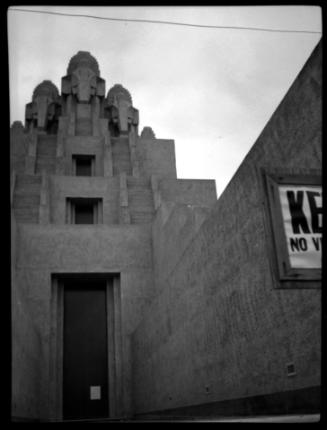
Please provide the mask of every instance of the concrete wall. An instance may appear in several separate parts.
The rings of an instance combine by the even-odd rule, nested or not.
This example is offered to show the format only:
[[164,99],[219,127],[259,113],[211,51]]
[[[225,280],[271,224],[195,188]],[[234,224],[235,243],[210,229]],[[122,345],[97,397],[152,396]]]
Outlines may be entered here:
[[[156,175],[161,178],[177,178],[174,141],[165,139],[146,139],[138,138],[136,148],[136,152],[139,165],[139,172],[140,176],[149,177],[152,175]],[[72,175],[72,155],[82,154],[95,156],[95,176],[104,176],[104,170],[103,162],[104,152],[104,137],[82,136],[72,136],[64,139],[64,175]],[[24,132],[23,127],[16,123],[12,126],[11,133],[11,162],[13,167],[22,165],[19,171],[24,172],[25,160],[28,150],[28,142],[30,135]],[[46,138],[53,138],[53,136],[43,136]]]
[[157,175],[158,177],[169,178],[176,178],[177,175],[176,170],[175,149],[173,140],[161,139],[145,139],[139,137],[137,140],[137,155],[139,162],[140,175],[149,177],[152,175]]
[[12,126],[10,132],[10,162],[11,170],[15,169],[15,171],[19,173],[23,173],[25,169],[25,158],[28,152],[28,136],[24,133],[24,129],[22,123],[18,122],[14,122]]
[[[314,52],[227,187],[173,269],[166,275],[164,287],[147,310],[132,339],[135,413],[166,410],[188,406],[290,391],[320,385],[320,311],[321,289],[278,289],[271,262],[270,245],[272,239],[268,234],[261,175],[258,170],[262,167],[267,169],[282,168],[291,172],[308,172],[312,169],[321,169],[321,45]],[[286,365],[294,361],[296,376],[287,377]],[[161,258],[154,247],[154,260]],[[168,244],[165,252],[172,250]]]
[[39,416],[40,392],[40,361],[42,360],[41,337],[39,332],[32,318],[33,313],[29,301],[25,298],[21,288],[12,290],[12,377],[12,417],[15,419],[33,419],[37,420]]
[[[23,357],[19,351],[15,350],[16,360],[14,364],[13,384],[15,388],[19,382],[20,393],[28,392],[29,402],[34,405],[38,405],[38,390],[30,385],[32,381],[40,384],[39,417],[45,419],[49,416],[48,403],[49,378],[51,274],[60,273],[121,273],[121,304],[123,347],[125,351],[124,363],[125,393],[130,394],[128,370],[130,366],[129,345],[129,337],[139,322],[153,294],[151,227],[130,225],[102,226],[48,225],[44,226],[19,224],[17,232],[16,243],[16,264],[15,287],[12,291],[17,291],[18,299],[13,302],[13,312],[16,328],[14,335],[16,348],[25,351],[26,363],[20,361]],[[26,317],[22,319],[18,302],[24,296],[24,309],[33,319],[33,327],[26,323]],[[17,415],[26,414],[22,399],[15,409]],[[40,334],[40,349],[35,344],[35,332]],[[34,355],[29,358],[27,351]],[[37,369],[37,374],[33,374],[33,369]],[[130,406],[126,404],[127,412]]]
[[[103,199],[103,224],[109,225],[119,222],[119,177],[85,177],[65,176],[51,175],[49,182],[50,214],[50,222],[56,224],[66,224],[66,197],[97,197]],[[161,201],[169,202],[173,202],[186,205],[205,206],[212,205],[216,200],[216,194],[215,181],[211,180],[195,180],[163,179],[159,181],[158,188]]]
[[[22,289],[18,288],[11,289],[12,312],[11,316],[12,328],[12,376],[14,376],[12,380],[12,417],[15,419],[23,419],[28,418],[33,419],[37,419],[39,415],[39,362],[41,351],[40,335],[32,319],[28,301]],[[11,235],[12,239],[11,252],[11,277],[13,286],[16,282],[15,262],[16,252],[16,243],[17,225],[13,216],[11,226]]]
[[162,201],[171,201],[182,204],[201,205],[208,206],[213,204],[217,198],[215,180],[182,179],[159,179],[158,188]]
[[12,387],[12,415],[14,419],[38,419],[39,415],[40,385],[40,363],[42,351],[41,348],[41,336],[37,329],[31,316],[31,310],[28,302],[20,291],[14,289],[12,293],[12,301],[13,305],[12,316],[12,368],[13,372]]
[[191,241],[210,212],[210,206],[200,206],[177,204],[170,202],[167,203],[163,202],[158,210],[152,229],[154,255],[154,259],[153,263],[155,279],[156,293],[165,287],[165,281],[169,275],[178,263],[184,252]]
[[66,138],[65,143],[65,175],[72,175],[72,155],[77,155],[81,154],[86,155],[95,155],[95,176],[103,176],[103,152],[104,138],[100,137],[84,136],[76,136],[72,137]]
[[66,197],[97,197],[102,199],[103,203],[103,224],[114,224],[119,222],[119,177],[87,177],[65,176],[50,176],[49,186],[50,206],[50,222],[56,224],[66,224]]

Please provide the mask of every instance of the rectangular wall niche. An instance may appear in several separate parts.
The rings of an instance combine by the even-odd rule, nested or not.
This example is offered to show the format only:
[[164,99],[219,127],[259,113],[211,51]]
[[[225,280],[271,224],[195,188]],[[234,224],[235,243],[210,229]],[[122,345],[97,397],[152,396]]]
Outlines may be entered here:
[[77,154],[72,156],[73,169],[73,175],[78,176],[95,176],[95,157],[96,156],[92,155]]
[[279,281],[287,287],[292,287],[291,281],[300,281],[301,286],[298,282],[292,286],[313,287],[319,284],[310,281],[321,281],[322,241],[322,196],[321,175],[309,175],[271,174],[265,174],[265,178],[271,229],[273,237],[275,259]]
[[86,225],[95,224],[102,224],[103,220],[103,206],[101,198],[66,198],[66,224],[82,224]]

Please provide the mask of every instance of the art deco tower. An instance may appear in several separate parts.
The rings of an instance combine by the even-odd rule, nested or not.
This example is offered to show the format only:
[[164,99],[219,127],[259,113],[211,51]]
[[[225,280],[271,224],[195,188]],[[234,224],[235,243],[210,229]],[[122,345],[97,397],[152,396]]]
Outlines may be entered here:
[[13,415],[49,419],[126,416],[131,413],[131,360],[130,337],[142,317],[144,310],[156,294],[155,267],[152,245],[152,227],[159,206],[167,216],[177,204],[183,206],[186,217],[198,224],[216,198],[215,181],[177,180],[176,173],[174,141],[165,139],[157,139],[149,126],[139,134],[139,112],[133,105],[131,94],[120,84],[113,85],[106,94],[105,81],[101,76],[97,60],[89,52],[79,51],[69,62],[66,73],[61,82],[61,92],[50,80],[45,80],[34,89],[31,102],[26,105],[25,126],[16,121],[11,128],[11,158],[13,326]]

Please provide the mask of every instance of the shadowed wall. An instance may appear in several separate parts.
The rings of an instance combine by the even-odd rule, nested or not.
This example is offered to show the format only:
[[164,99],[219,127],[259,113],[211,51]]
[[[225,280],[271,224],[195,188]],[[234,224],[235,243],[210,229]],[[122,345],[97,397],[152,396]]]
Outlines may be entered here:
[[[272,262],[271,244],[272,238],[269,233],[261,168],[268,170],[282,168],[291,173],[321,172],[321,46],[319,44],[212,210],[171,270],[166,270],[167,264],[157,265],[156,283],[160,282],[160,292],[146,312],[142,321],[133,335],[133,349],[134,405],[136,413],[172,411],[177,415],[181,414],[222,413],[218,405],[222,401],[254,397],[315,387],[320,386],[320,329],[321,291],[318,284],[316,289],[279,289]],[[165,233],[169,240],[162,242],[159,234],[154,234],[154,261],[163,261],[163,256],[172,252],[174,239],[177,250],[181,235],[175,234],[173,225]],[[294,362],[296,375],[288,377],[286,365]],[[303,412],[310,401],[311,391],[302,400]],[[235,414],[243,409],[239,405],[225,410]],[[268,403],[261,408],[262,413],[272,411]],[[206,406],[216,402],[217,406],[210,409]]]

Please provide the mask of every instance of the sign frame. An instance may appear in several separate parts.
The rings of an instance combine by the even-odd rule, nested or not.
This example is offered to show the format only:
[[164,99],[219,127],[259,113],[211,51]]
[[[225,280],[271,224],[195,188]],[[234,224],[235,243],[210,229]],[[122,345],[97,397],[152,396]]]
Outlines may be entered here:
[[322,268],[297,268],[291,267],[287,244],[287,239],[284,227],[284,223],[281,204],[279,194],[279,186],[291,185],[302,186],[322,186],[321,174],[290,174],[264,172],[265,177],[266,191],[268,203],[271,231],[273,238],[273,245],[278,278],[282,285],[286,287],[293,286],[295,281],[300,281],[303,287],[318,287],[317,281],[321,281]]

